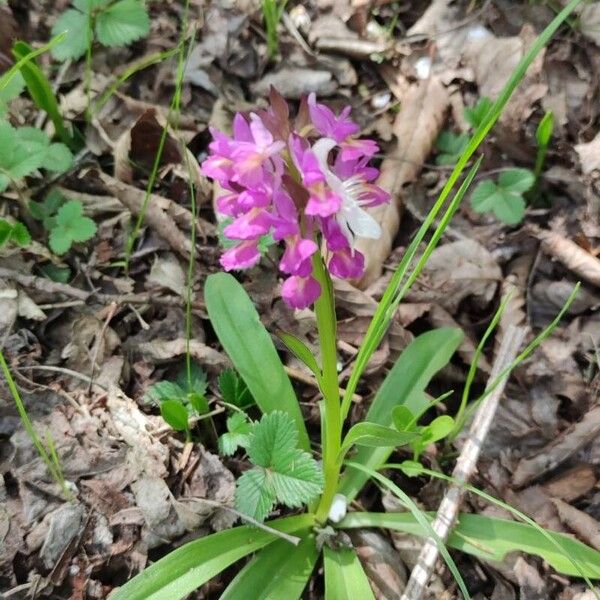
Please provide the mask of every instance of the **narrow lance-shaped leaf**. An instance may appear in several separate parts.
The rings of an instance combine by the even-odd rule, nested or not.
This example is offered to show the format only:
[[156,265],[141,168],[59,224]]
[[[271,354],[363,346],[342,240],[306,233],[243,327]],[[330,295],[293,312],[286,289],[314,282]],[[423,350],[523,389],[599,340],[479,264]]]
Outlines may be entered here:
[[311,448],[302,413],[292,386],[274,346],[270,336],[260,321],[259,315],[243,287],[230,274],[218,273],[208,277],[205,286],[205,299],[208,313],[219,340],[232,361],[236,369],[245,382],[260,409],[266,414],[278,409],[289,414],[294,420],[298,429],[300,447],[306,450]]

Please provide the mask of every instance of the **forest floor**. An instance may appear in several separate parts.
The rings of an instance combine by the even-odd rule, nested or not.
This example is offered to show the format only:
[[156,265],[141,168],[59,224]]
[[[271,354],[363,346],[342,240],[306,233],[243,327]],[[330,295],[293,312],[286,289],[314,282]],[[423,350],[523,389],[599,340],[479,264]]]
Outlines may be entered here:
[[[209,124],[226,131],[235,112],[265,106],[271,84],[292,103],[310,92],[337,110],[349,104],[363,135],[378,140],[380,168],[392,173],[393,217],[384,223],[384,240],[363,246],[369,270],[358,284],[336,283],[342,388],[377,302],[403,252],[433,204],[473,128],[469,111],[483,97],[495,98],[535,36],[551,21],[560,2],[329,0],[289,4],[279,27],[279,55],[269,59],[259,3],[252,0],[190,1],[189,35],[195,39],[184,73],[178,118],[169,110],[176,87],[177,55],[139,68],[150,57],[179,46],[184,3],[170,0],[148,2],[152,25],[148,37],[123,48],[94,47],[86,77],[85,59],[58,63],[47,52],[37,59],[59,95],[61,114],[82,132],[85,142],[67,173],[30,177],[0,193],[0,216],[25,222],[33,238],[29,245],[0,247],[0,343],[34,426],[44,440],[49,433],[76,498],[69,501],[48,474],[21,422],[3,378],[0,382],[0,590],[4,598],[100,599],[156,559],[184,542],[234,524],[235,515],[217,505],[231,505],[236,478],[248,464],[242,457],[219,458],[215,435],[224,431],[226,414],[217,380],[229,364],[208,321],[203,300],[203,281],[219,268],[222,237],[215,214],[213,185],[185,163],[206,157]],[[472,483],[518,508],[544,527],[574,535],[600,551],[600,2],[592,2],[560,29],[529,71],[495,128],[477,153],[485,156],[474,184],[497,179],[512,168],[534,170],[537,150],[536,131],[543,115],[552,110],[554,125],[546,159],[534,190],[527,191],[525,216],[509,226],[499,214],[477,212],[467,197],[401,308],[359,387],[352,414],[358,420],[392,364],[415,335],[438,326],[460,327],[466,336],[453,361],[437,375],[429,390],[432,396],[456,390],[438,409],[453,414],[477,345],[504,296],[512,291],[510,304],[480,362],[474,386],[483,391],[502,338],[512,323],[526,328],[529,340],[555,318],[578,280],[582,290],[555,331],[511,376]],[[170,429],[146,394],[153,383],[175,379],[185,362],[187,277],[192,221],[190,185],[195,187],[198,209],[192,292],[191,356],[205,374],[213,426],[198,428],[196,444]],[[455,558],[474,598],[585,598],[585,586],[577,579],[558,575],[540,559],[513,554],[502,563],[480,562],[459,553]],[[293,312],[282,303],[272,247],[260,265],[239,276],[269,330],[295,332],[317,352],[315,318],[310,310]],[[394,598],[414,563],[421,541],[406,535],[372,532],[356,544],[381,598]],[[0,6],[0,70],[9,68],[14,38],[38,47],[46,43],[67,0],[16,0]],[[27,208],[29,201],[42,202],[50,192],[79,203],[98,228],[94,236],[59,255],[51,250],[47,228]],[[318,389],[310,371],[279,345],[311,432],[319,432]],[[170,125],[146,217],[125,272],[123,262],[132,224],[141,212],[163,125]],[[418,484],[397,474],[392,476],[424,509],[436,511],[446,484],[424,478]],[[13,126],[31,125],[53,132],[51,122],[24,93],[11,102],[7,114]],[[452,577],[440,567],[431,584],[431,598],[458,598]],[[361,506],[394,510],[394,501],[372,486],[360,498]],[[197,598],[217,598],[234,571],[228,570],[193,595]],[[464,510],[501,517],[507,514],[469,495]],[[432,464],[449,459],[431,448],[424,459]],[[320,598],[321,584],[312,582],[305,597]],[[134,72],[110,94],[105,93],[129,68]],[[86,117],[86,106],[101,97],[106,101]]]

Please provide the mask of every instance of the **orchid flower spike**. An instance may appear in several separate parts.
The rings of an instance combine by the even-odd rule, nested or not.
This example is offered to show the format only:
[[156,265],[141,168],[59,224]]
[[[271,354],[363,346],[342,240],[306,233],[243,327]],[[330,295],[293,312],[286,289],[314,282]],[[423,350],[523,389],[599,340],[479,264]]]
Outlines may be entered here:
[[287,102],[272,88],[269,109],[245,115],[239,113],[234,117],[232,137],[213,129],[208,156],[201,165],[203,174],[218,181],[225,192],[217,201],[218,211],[234,220],[223,229],[226,236],[238,243],[223,253],[220,264],[227,270],[248,269],[260,261],[259,240],[268,233],[285,247],[279,266],[285,278],[280,291],[284,300],[291,308],[305,308],[314,303],[321,293],[320,284],[313,276],[312,257],[323,242],[326,265],[331,275],[345,279],[360,278],[364,270],[364,257],[355,247],[357,238],[378,238],[382,232],[379,225],[366,209],[389,201],[389,194],[373,183],[379,171],[367,164],[379,148],[374,141],[354,138],[360,128],[349,118],[350,106],[346,107],[338,116],[327,106],[317,103],[315,93],[302,100],[297,117],[291,121]]

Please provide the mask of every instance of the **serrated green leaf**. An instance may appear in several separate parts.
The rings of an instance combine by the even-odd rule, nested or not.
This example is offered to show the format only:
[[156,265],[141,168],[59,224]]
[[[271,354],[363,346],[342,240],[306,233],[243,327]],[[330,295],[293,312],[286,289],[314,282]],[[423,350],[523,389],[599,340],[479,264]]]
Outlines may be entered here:
[[177,383],[166,380],[165,381],[161,381],[154,384],[147,390],[144,396],[144,401],[148,403],[158,404],[165,400],[177,400],[181,402],[185,401],[186,392]]
[[230,456],[240,447],[247,448],[250,441],[250,434],[253,426],[249,423],[245,414],[237,412],[227,418],[227,433],[221,435],[218,440],[220,452],[225,455]]
[[184,405],[178,400],[163,400],[160,405],[160,410],[162,418],[176,431],[185,431],[189,429],[188,420],[188,413]]
[[85,54],[87,49],[92,44],[92,38],[89,26],[89,16],[75,9],[68,9],[59,17],[52,29],[52,35],[55,36],[66,31],[67,34],[64,40],[52,48],[51,52],[54,58],[60,61],[64,61],[68,59],[79,59]]
[[7,221],[3,219],[0,219],[0,247],[6,244],[9,240],[11,236],[12,230],[12,225]]
[[59,209],[56,215],[56,222],[50,233],[49,241],[51,249],[58,254],[62,254],[69,250],[73,242],[83,242],[88,240],[95,235],[97,229],[95,223],[89,218],[83,216],[83,206],[79,201],[71,200],[63,204]]
[[298,507],[308,503],[319,495],[323,488],[323,474],[316,462],[309,454],[301,450],[296,449],[292,460],[283,472],[271,472],[271,480],[278,501],[291,508]]
[[498,187],[502,188],[503,191],[515,194],[521,194],[529,190],[533,185],[535,181],[535,176],[529,169],[515,168],[502,172],[499,177],[498,182]]
[[15,243],[21,246],[27,246],[31,241],[31,236],[28,230],[24,224],[18,221],[13,225],[11,237]]
[[71,233],[73,241],[78,242],[84,242],[92,238],[95,234],[97,230],[96,224],[91,218],[87,217],[80,217],[77,222],[77,226],[71,227],[72,233]]
[[252,440],[248,450],[249,457],[254,464],[266,468],[272,467],[276,464],[285,466],[289,461],[290,454],[294,453],[297,445],[298,435],[294,422],[287,414],[280,411],[275,411],[262,417],[260,421],[254,427]]
[[10,80],[6,87],[0,90],[0,118],[4,116],[8,111],[8,103],[21,94],[25,86],[25,82],[20,72],[17,72]]
[[188,373],[187,366],[182,367],[175,380],[178,385],[184,390],[189,393],[196,393],[202,395],[205,393],[208,385],[207,375],[200,365],[195,362],[191,362],[190,367],[189,378]]
[[120,0],[98,14],[96,22],[96,33],[98,41],[106,46],[124,46],[146,36],[150,29],[150,20],[144,5],[138,0]]
[[259,521],[264,521],[274,505],[276,498],[274,489],[264,469],[254,468],[244,473],[238,480],[236,485],[235,502],[238,511]]
[[486,97],[481,97],[476,104],[472,108],[466,107],[464,110],[464,117],[474,130],[479,127],[485,120],[493,105],[492,101]]
[[39,267],[42,274],[53,281],[61,283],[67,283],[70,279],[71,275],[71,271],[69,267],[58,267],[50,263]]
[[209,412],[209,406],[208,402],[206,398],[203,394],[195,392],[189,392],[187,395],[188,402],[195,412],[199,415],[203,415]]
[[219,376],[218,383],[220,391],[224,401],[240,408],[246,408],[253,404],[253,399],[251,394],[243,379],[232,369],[225,369]]

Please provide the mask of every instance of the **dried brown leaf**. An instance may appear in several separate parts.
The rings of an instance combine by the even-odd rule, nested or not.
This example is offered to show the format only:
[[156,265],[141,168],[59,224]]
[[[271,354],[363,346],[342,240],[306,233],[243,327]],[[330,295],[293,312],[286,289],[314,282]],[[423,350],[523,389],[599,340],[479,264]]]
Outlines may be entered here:
[[576,532],[581,539],[600,551],[600,522],[584,512],[559,499],[553,499],[553,502],[557,509],[560,519],[571,529]]
[[592,173],[595,170],[600,170],[600,131],[590,142],[575,145],[574,148],[578,155],[581,163],[582,172],[587,175]]

